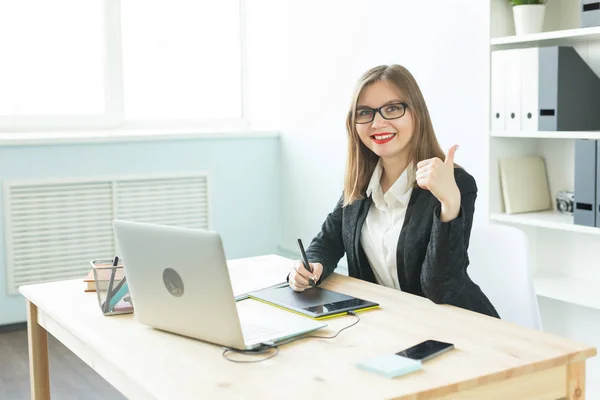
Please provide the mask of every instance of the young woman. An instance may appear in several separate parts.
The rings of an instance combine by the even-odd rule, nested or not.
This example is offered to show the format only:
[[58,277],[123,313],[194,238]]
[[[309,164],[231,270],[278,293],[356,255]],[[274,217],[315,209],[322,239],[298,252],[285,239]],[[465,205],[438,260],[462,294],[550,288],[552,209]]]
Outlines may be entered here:
[[451,147],[445,156],[436,138],[425,101],[418,85],[410,72],[400,65],[384,65],[368,70],[358,81],[347,118],[348,154],[343,195],[306,251],[312,272],[305,269],[300,261],[296,262],[287,280],[295,291],[310,289],[310,280],[318,284],[333,272],[342,256],[346,254],[350,276],[429,298],[432,302],[449,304],[499,318],[491,302],[467,274],[468,258],[467,252],[472,224],[477,188],[474,178],[462,168],[454,164],[454,156],[458,146]]

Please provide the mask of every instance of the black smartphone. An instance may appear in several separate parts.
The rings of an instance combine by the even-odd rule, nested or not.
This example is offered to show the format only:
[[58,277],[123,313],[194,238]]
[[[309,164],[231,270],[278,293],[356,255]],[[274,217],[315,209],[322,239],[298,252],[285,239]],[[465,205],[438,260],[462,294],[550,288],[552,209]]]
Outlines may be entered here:
[[432,340],[427,340],[416,345],[396,353],[398,355],[415,360],[419,360],[423,362],[454,348],[454,344]]

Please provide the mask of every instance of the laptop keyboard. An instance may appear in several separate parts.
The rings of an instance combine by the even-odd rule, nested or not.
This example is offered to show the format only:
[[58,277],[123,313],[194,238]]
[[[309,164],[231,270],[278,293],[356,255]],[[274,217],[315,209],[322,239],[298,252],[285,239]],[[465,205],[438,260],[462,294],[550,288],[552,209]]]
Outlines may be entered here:
[[250,299],[247,299],[236,303],[240,323],[245,343],[252,346],[261,343],[275,341],[315,330],[327,326],[325,324],[264,303]]
[[264,340],[273,340],[285,336],[289,330],[276,327],[246,322],[243,322],[241,326],[245,342],[252,343],[258,343]]

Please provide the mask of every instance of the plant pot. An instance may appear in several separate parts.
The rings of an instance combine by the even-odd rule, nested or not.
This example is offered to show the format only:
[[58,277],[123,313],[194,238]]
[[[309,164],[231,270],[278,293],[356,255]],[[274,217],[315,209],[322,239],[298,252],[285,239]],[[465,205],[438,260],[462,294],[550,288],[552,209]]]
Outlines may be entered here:
[[522,35],[542,32],[545,12],[545,4],[536,4],[534,5],[519,5],[513,6],[513,13],[516,35]]

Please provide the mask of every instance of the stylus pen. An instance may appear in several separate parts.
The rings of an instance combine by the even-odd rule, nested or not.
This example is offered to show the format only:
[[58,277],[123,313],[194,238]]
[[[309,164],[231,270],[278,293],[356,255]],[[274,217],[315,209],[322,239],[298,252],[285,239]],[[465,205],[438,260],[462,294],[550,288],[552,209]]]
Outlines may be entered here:
[[[298,239],[298,243],[301,254],[303,259],[303,263],[306,270],[312,273],[312,270],[310,269],[310,265],[303,246],[301,239]],[[309,278],[309,283],[311,287],[315,287],[316,286],[316,282],[311,278]]]
[[128,286],[126,283],[126,277],[124,277],[114,289],[112,292],[108,292],[104,305],[106,312],[111,312],[115,304],[119,301],[127,294],[128,290]]
[[124,277],[122,281],[120,282],[119,286],[120,286],[113,296],[111,298],[109,305],[109,310],[110,312],[114,311],[114,308],[117,304],[119,302],[126,296],[129,290],[128,288],[128,284],[125,282],[126,278]]
[[[107,295],[112,292],[113,288],[116,271],[116,266],[117,268],[119,260],[118,256],[115,256],[113,261],[110,279],[109,282],[107,293]],[[105,313],[108,312],[108,303],[110,299],[107,298],[104,304],[104,310],[103,310]]]
[[[123,278],[115,288],[110,292],[106,292],[106,300],[104,300],[104,304],[102,305],[102,309],[106,312],[112,311],[112,308],[111,303],[113,303],[118,293],[122,293],[120,291],[123,287],[125,285],[126,277],[123,277]],[[126,291],[121,297],[125,296],[127,293]],[[118,302],[120,299],[116,301]]]

